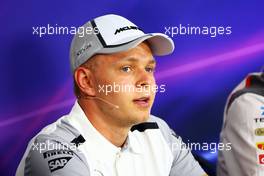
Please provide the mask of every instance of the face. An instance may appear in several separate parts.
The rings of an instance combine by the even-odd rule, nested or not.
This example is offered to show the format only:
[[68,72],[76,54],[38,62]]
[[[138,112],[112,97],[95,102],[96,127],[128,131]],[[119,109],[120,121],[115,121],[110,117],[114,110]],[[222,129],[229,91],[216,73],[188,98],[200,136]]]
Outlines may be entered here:
[[96,96],[108,101],[120,107],[117,109],[102,101],[95,101],[100,109],[106,116],[111,118],[111,121],[121,125],[130,126],[147,120],[150,114],[150,112],[155,96],[155,87],[156,83],[154,78],[155,62],[150,49],[146,43],[142,43],[134,48],[127,51],[106,55],[97,55],[95,59],[97,63],[96,70],[93,72]]

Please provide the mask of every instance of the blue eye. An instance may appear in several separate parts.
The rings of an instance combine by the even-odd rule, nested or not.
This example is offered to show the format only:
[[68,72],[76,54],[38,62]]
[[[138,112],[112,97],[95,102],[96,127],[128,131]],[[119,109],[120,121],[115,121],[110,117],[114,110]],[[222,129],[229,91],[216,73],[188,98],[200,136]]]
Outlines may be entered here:
[[132,71],[131,67],[129,66],[125,66],[121,68],[123,72],[128,72]]
[[155,69],[151,67],[146,67],[145,69],[146,71],[151,73],[155,71]]

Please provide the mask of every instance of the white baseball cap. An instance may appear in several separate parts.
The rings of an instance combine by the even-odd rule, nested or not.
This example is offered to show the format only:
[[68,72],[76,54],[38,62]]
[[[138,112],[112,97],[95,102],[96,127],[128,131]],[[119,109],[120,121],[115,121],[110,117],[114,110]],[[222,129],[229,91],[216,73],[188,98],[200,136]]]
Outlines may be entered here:
[[152,51],[152,54],[158,56],[167,55],[173,52],[174,48],[174,43],[172,39],[166,35],[161,33],[150,33],[146,34],[138,27],[130,21],[123,17],[112,14],[101,16],[87,22],[82,27],[85,32],[84,34],[76,33],[71,43],[70,56],[71,70],[74,74],[75,69],[85,62],[95,54],[107,54],[125,51],[134,47],[146,40],[147,40],[150,47]]

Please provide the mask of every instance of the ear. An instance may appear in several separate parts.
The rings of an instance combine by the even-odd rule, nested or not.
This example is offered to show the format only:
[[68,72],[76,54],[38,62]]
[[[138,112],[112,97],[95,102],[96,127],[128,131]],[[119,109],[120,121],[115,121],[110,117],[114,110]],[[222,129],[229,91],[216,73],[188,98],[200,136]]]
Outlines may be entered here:
[[83,95],[95,96],[95,87],[93,75],[91,71],[87,68],[83,67],[79,67],[75,70],[74,75],[74,77],[77,84],[81,92],[85,94]]

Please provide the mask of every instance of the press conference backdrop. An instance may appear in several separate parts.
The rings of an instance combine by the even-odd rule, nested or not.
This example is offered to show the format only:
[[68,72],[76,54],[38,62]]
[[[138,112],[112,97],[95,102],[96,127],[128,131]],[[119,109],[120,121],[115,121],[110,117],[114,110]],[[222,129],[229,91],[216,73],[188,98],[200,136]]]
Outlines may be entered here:
[[[250,72],[258,72],[264,64],[264,10],[263,12],[264,2],[260,0],[246,1],[228,1],[192,0],[188,1],[176,0],[143,1],[101,0],[92,1],[88,0],[68,1],[25,1],[5,0],[0,3],[0,16],[1,22],[0,39],[0,64],[1,68],[0,81],[0,143],[0,175],[13,175],[30,139],[42,128],[69,111],[74,102],[72,78],[69,65],[69,46],[75,29],[90,19],[101,15],[113,13],[126,17],[135,23],[146,32],[160,32],[165,33],[173,39],[176,47],[174,53],[165,57],[156,57],[158,66],[155,74],[159,85],[165,85],[165,91],[157,94],[152,113],[164,119],[178,135],[180,135],[187,144],[198,143],[203,146],[207,144],[208,150],[204,148],[197,148],[192,151],[203,164],[208,173],[214,176],[217,158],[217,145],[221,128],[223,112],[226,99],[231,90]],[[68,27],[68,32],[63,33],[55,32],[60,27]]]

